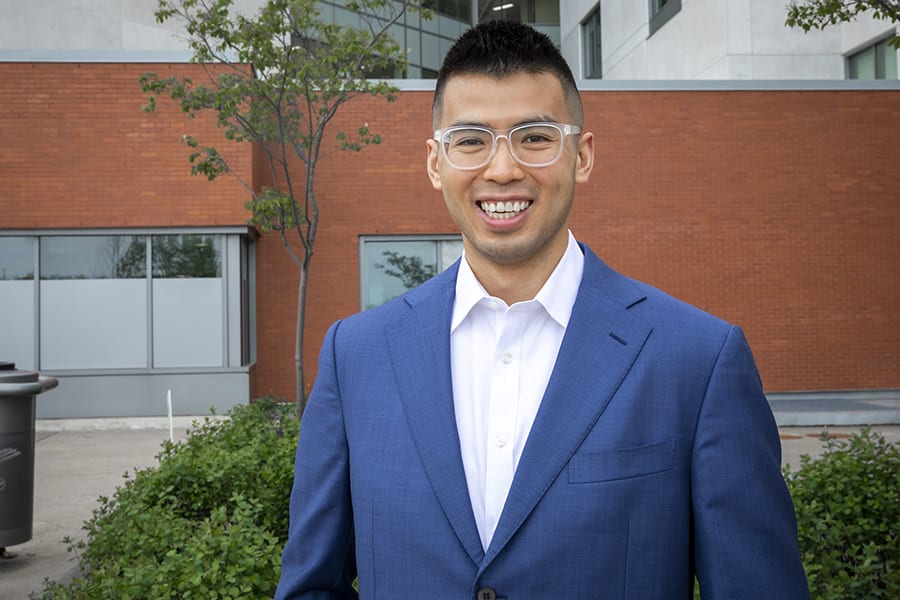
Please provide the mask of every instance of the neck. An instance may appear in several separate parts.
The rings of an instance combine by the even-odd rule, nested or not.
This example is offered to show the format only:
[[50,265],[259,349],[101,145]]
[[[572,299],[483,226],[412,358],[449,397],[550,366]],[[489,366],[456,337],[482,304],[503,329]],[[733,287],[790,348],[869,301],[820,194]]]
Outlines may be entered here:
[[540,256],[521,263],[501,263],[489,260],[475,253],[467,254],[466,258],[476,278],[490,295],[501,299],[510,306],[516,303],[532,300],[542,288],[565,253],[568,242],[568,237],[559,251],[547,252]]

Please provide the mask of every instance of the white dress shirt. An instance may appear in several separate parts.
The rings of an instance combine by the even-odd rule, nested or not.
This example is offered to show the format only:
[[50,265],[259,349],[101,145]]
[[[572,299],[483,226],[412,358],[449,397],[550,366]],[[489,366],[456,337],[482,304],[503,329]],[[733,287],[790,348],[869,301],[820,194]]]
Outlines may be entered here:
[[509,306],[501,299],[489,296],[472,271],[464,254],[459,267],[451,327],[451,365],[455,413],[469,495],[483,548],[487,550],[503,509],[517,466],[549,380],[571,313],[583,272],[584,256],[570,231],[567,249],[554,270],[534,299]]

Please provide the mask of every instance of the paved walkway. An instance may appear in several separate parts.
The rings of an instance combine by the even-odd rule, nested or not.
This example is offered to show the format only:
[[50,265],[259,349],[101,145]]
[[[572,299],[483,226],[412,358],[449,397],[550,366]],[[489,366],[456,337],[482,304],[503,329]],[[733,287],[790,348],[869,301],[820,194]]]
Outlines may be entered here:
[[[61,540],[67,536],[77,539],[83,538],[82,523],[90,517],[100,495],[111,495],[122,482],[124,473],[157,464],[155,457],[161,445],[169,436],[168,427],[158,420],[139,421],[133,420],[122,421],[106,420],[100,429],[95,419],[79,425],[77,421],[67,423],[39,422],[36,442],[34,524],[33,539],[7,550],[17,556],[10,559],[0,559],[0,600],[24,600],[33,592],[41,592],[45,578],[56,581],[65,581],[76,572],[76,562]],[[819,437],[823,427],[781,427],[784,462],[797,466],[801,454],[819,455],[823,447]],[[889,440],[900,444],[900,425],[883,425],[876,428]],[[184,439],[190,419],[176,422],[175,440]],[[843,435],[858,431],[858,426],[828,427],[829,433]]]

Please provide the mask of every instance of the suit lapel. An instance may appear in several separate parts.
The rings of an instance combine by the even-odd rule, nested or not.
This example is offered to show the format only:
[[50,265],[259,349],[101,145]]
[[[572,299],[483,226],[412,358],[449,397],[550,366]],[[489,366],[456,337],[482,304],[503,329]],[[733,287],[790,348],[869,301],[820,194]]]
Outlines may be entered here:
[[456,268],[452,268],[407,296],[408,309],[385,326],[391,360],[398,380],[401,400],[413,440],[434,492],[459,540],[476,565],[480,563],[484,555],[472,511],[461,455],[453,402],[450,354],[450,322],[455,291]]
[[518,466],[503,512],[482,566],[482,571],[508,542],[532,511],[600,417],[615,392],[631,368],[650,333],[649,327],[628,314],[627,308],[642,300],[643,296],[630,282],[610,269],[585,247],[585,271],[554,369]]

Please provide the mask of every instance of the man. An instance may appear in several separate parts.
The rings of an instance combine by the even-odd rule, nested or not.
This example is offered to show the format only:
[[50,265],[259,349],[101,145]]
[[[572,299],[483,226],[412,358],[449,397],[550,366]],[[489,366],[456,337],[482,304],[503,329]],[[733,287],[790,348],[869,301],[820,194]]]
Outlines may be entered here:
[[490,21],[466,32],[449,52],[437,80],[433,111],[435,136],[427,142],[427,172],[463,235],[464,255],[458,264],[395,301],[332,325],[324,341],[317,380],[302,422],[291,503],[291,526],[276,598],[356,598],[351,581],[358,575],[359,596],[367,599],[484,600],[689,599],[696,575],[704,599],[799,599],[809,597],[797,547],[793,508],[780,472],[780,440],[742,331],[613,271],[573,238],[566,225],[576,184],[588,181],[593,162],[593,135],[583,130],[581,102],[570,70],[551,41],[523,24]]

